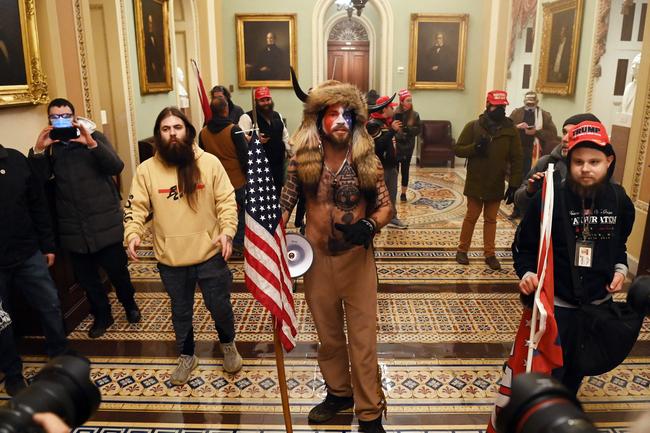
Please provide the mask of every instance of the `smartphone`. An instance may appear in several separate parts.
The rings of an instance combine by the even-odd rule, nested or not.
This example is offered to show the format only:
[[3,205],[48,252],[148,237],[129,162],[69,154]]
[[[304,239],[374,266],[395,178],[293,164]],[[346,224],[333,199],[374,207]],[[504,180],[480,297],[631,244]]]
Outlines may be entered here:
[[393,121],[398,121],[403,122],[403,113],[395,113],[393,117]]
[[535,125],[529,125],[525,128],[530,129],[535,129]]
[[80,132],[78,128],[74,127],[64,127],[60,128],[55,128],[50,131],[49,135],[52,140],[59,141],[67,141],[81,137],[80,136]]

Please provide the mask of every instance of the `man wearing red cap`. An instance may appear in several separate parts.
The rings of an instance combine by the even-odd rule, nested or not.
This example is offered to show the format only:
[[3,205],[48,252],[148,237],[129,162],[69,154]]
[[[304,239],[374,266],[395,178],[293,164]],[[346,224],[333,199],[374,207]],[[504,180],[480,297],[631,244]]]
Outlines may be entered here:
[[[513,203],[514,193],[522,180],[522,151],[519,135],[511,119],[505,116],[505,107],[508,103],[506,91],[494,90],[487,93],[486,110],[477,120],[469,122],[464,128],[455,146],[455,154],[459,157],[467,158],[467,172],[464,193],[467,198],[467,210],[462,227],[456,257],[457,263],[465,265],[469,264],[468,254],[476,222],[482,211],[484,220],[484,254],[486,264],[494,271],[502,268],[495,254],[496,218],[501,200],[505,199],[507,204]],[[509,165],[508,187],[504,194],[506,174]]]
[[[290,154],[289,135],[281,114],[274,110],[274,104],[269,87],[258,87],[254,92],[260,140],[264,147],[269,163],[278,196],[282,189],[284,182],[284,169],[286,156]],[[238,126],[248,134],[248,139],[250,139],[250,132],[252,128],[252,109],[240,117]]]
[[371,113],[371,117],[366,126],[368,132],[374,141],[376,154],[380,159],[384,172],[384,179],[389,195],[392,207],[392,218],[388,226],[393,228],[406,229],[407,225],[402,222],[397,216],[396,202],[397,198],[398,172],[398,164],[396,140],[396,134],[403,130],[403,121],[393,119],[395,103],[389,102],[390,98],[387,96],[381,96],[376,101],[376,105],[388,104],[384,109],[378,112]]
[[[579,313],[586,306],[593,308],[607,308],[612,301],[612,294],[621,290],[628,270],[627,264],[626,241],[632,229],[635,216],[634,206],[623,188],[619,185],[609,182],[615,166],[615,155],[603,125],[593,121],[585,121],[576,125],[569,133],[567,178],[563,182],[557,174],[554,180],[556,184],[554,198],[552,241],[554,262],[555,315],[558,326],[564,361],[563,367],[552,372],[571,391],[577,393],[585,373],[578,367],[582,340],[577,331],[580,327]],[[536,272],[540,235],[541,195],[539,191],[533,198],[521,224],[513,246],[514,267],[521,280],[519,284],[520,292],[525,295],[533,294],[539,282]],[[608,347],[614,354],[617,348]]]
[[401,177],[401,190],[400,201],[406,202],[406,194],[409,181],[409,168],[415,145],[415,138],[420,134],[421,126],[419,114],[413,110],[412,94],[406,89],[403,89],[398,92],[400,103],[395,112],[394,121],[402,122],[402,128],[396,132],[396,139],[397,155]]

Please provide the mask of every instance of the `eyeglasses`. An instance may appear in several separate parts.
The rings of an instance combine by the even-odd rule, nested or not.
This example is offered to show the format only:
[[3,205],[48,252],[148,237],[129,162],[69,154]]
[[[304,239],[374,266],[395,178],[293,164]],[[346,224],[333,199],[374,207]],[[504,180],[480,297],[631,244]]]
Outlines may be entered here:
[[69,119],[73,117],[73,114],[71,113],[64,113],[60,114],[52,114],[47,117],[51,120],[60,119]]

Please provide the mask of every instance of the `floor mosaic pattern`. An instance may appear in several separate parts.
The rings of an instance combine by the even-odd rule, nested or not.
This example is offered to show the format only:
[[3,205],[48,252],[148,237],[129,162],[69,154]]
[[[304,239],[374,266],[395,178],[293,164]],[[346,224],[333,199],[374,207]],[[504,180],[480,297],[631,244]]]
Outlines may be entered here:
[[[378,293],[378,342],[385,343],[506,343],[513,341],[520,317],[521,308],[518,294],[514,293]],[[174,341],[169,297],[164,292],[136,293],[144,320],[138,324],[129,324],[123,315],[116,315],[116,322],[100,340]],[[273,336],[268,313],[248,292],[231,294],[235,317],[237,340],[241,342],[273,342]],[[201,293],[196,293],[194,313],[194,333],[196,341],[216,341],[217,337],[212,320],[203,303]],[[295,293],[296,312],[299,324],[298,341],[305,343],[317,343],[316,330],[302,293]],[[87,333],[93,323],[89,316],[69,335],[72,340],[89,340]],[[650,322],[646,321],[639,340],[650,340]],[[121,308],[112,293],[111,300],[115,312]]]
[[[246,360],[243,369],[235,375],[224,373],[220,359],[203,359],[186,385],[172,386],[168,381],[177,360],[167,358],[135,359],[117,358],[92,358],[91,380],[100,388],[102,399],[101,411],[165,411],[177,406],[193,412],[254,413],[276,413],[281,410],[277,374],[274,360]],[[490,413],[501,377],[502,359],[428,360],[380,360],[383,387],[387,398],[390,414],[461,413]],[[650,358],[631,358],[613,372],[587,379],[580,390],[579,397],[586,411],[621,410],[644,410],[650,402]],[[286,360],[286,369],[290,403],[293,414],[305,414],[325,396],[325,387],[315,360]],[[43,366],[42,361],[27,361],[25,368],[26,377],[32,377]]]

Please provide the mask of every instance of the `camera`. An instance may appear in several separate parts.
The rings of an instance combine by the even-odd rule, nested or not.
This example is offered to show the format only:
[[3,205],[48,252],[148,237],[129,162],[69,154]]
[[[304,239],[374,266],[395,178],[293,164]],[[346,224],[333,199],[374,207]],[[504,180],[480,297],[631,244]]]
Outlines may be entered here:
[[597,429],[582,410],[581,406],[575,396],[558,381],[552,377],[537,373],[529,373],[516,376],[512,382],[511,399],[496,417],[496,428],[499,433],[598,433]]
[[43,432],[41,428],[33,422],[32,418],[35,413],[51,412],[57,415],[73,429],[81,425],[89,419],[98,408],[101,401],[101,395],[98,388],[90,380],[90,363],[85,357],[65,355],[54,358],[36,375],[33,381],[29,386],[18,393],[9,403],[8,407],[0,408],[0,433]]
[[80,136],[80,132],[78,128],[74,127],[64,127],[60,128],[54,128],[50,131],[49,136],[52,140],[59,141],[67,141],[81,137]]

